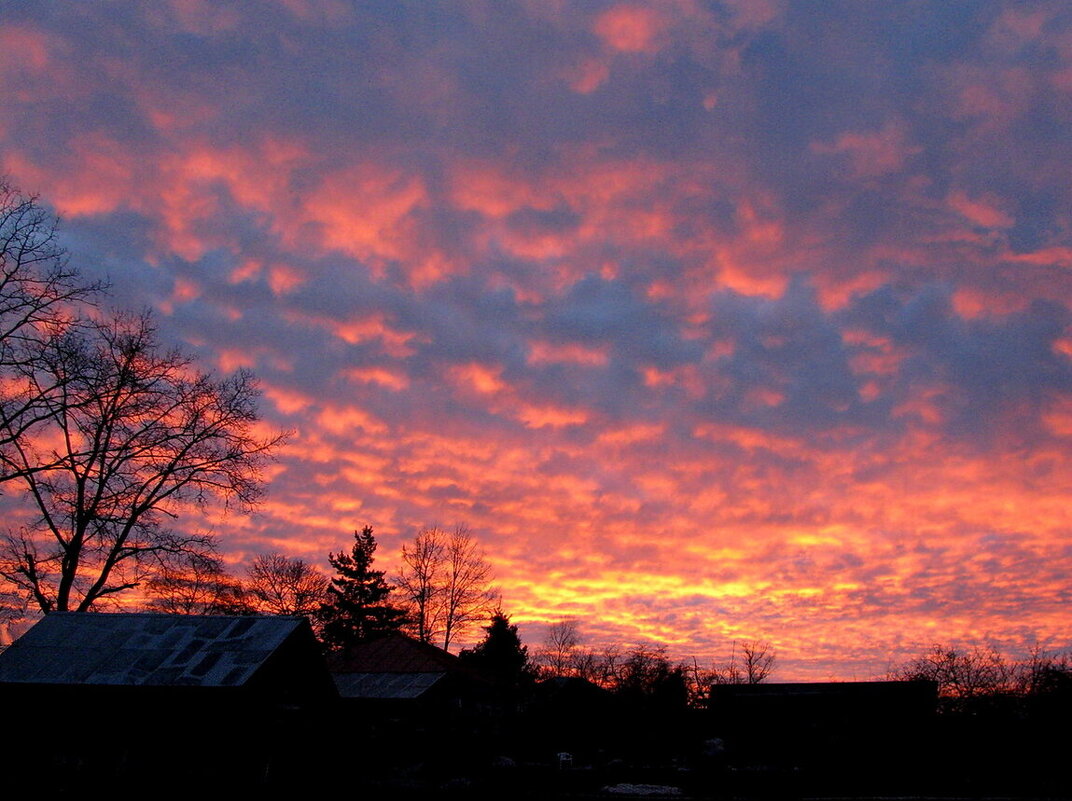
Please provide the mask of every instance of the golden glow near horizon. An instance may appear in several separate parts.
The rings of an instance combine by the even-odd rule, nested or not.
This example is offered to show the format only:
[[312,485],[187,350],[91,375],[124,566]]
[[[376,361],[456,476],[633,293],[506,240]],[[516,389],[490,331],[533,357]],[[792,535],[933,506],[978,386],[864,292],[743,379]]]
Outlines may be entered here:
[[[269,474],[269,495],[258,515],[210,521],[236,568],[268,549],[320,562],[365,523],[375,526],[381,566],[393,568],[400,545],[424,525],[467,523],[494,563],[505,606],[536,646],[546,623],[573,616],[593,643],[663,641],[676,656],[718,657],[738,638],[770,640],[778,648],[781,678],[868,678],[931,641],[975,640],[1011,650],[1069,646],[1072,510],[1072,143],[1072,27],[1054,8],[985,2],[953,10],[852,5],[804,19],[779,3],[727,3],[716,13],[692,3],[457,3],[446,26],[435,8],[281,3],[259,10],[178,0],[143,9],[13,7],[0,31],[0,172],[56,207],[73,260],[91,275],[110,275],[117,304],[158,309],[163,330],[220,372],[252,367],[263,383],[265,425],[295,430]],[[928,39],[915,14],[931,16]]]

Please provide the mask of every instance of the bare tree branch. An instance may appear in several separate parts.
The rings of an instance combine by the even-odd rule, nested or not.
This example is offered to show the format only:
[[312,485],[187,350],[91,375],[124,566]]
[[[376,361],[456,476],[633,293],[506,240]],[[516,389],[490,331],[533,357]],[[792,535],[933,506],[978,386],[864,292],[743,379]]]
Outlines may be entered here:
[[776,660],[776,651],[770,643],[759,640],[746,641],[742,640],[733,642],[730,658],[721,665],[717,665],[709,672],[705,674],[705,678],[714,684],[759,684],[766,680],[773,671]]
[[935,644],[923,654],[904,663],[891,671],[891,677],[904,680],[929,680],[937,683],[940,695],[949,708],[958,708],[978,698],[1012,692],[1016,684],[1016,667],[1008,662],[994,649],[975,646],[967,650],[947,645]]
[[253,434],[259,390],[251,374],[243,371],[222,380],[197,371],[188,355],[161,349],[149,315],[135,317],[120,315],[72,329],[40,343],[36,360],[17,367],[27,383],[46,390],[37,401],[38,419],[33,425],[0,425],[0,437],[10,444],[0,450],[0,468],[8,479],[19,484],[38,516],[23,540],[34,548],[10,540],[0,555],[0,574],[31,592],[41,610],[88,610],[100,599],[135,587],[155,573],[161,555],[200,551],[204,537],[183,537],[167,529],[163,522],[212,503],[249,510],[262,495],[261,469],[285,434],[262,439]]
[[324,600],[329,578],[300,558],[291,558],[279,553],[270,553],[256,557],[249,570],[248,590],[254,607],[257,611],[269,614],[311,616],[318,611]]
[[551,676],[569,676],[578,674],[575,663],[580,643],[580,636],[577,621],[572,619],[565,619],[550,625],[541,650],[537,653],[537,660],[541,667]]
[[394,580],[397,588],[406,600],[407,612],[414,635],[423,642],[430,642],[440,634],[442,627],[441,604],[441,574],[445,559],[445,534],[436,527],[420,530],[412,543],[403,545],[400,570]]
[[[41,399],[62,392],[67,375],[55,375],[41,383],[42,376],[34,376],[26,369],[35,363],[42,344],[79,325],[75,306],[90,301],[106,286],[102,283],[86,283],[70,265],[65,251],[56,242],[56,218],[41,205],[36,197],[22,195],[0,176],[0,425],[0,448],[5,448],[49,414],[40,404]],[[0,483],[12,476],[0,469]]]
[[149,598],[147,609],[170,614],[210,614],[243,613],[252,611],[245,599],[245,591],[238,579],[227,573],[220,558],[216,554],[213,543],[206,543],[207,547],[201,551],[186,550],[172,554],[163,554],[153,575],[144,585]]
[[454,639],[473,624],[484,619],[491,610],[496,595],[490,585],[492,568],[464,525],[458,526],[448,539],[443,616],[443,647],[446,651]]
[[394,581],[406,600],[411,632],[425,643],[441,640],[445,649],[472,625],[485,619],[493,608],[495,596],[491,586],[491,567],[464,525],[458,526],[449,535],[435,526],[420,530],[411,544],[403,546],[401,567]]

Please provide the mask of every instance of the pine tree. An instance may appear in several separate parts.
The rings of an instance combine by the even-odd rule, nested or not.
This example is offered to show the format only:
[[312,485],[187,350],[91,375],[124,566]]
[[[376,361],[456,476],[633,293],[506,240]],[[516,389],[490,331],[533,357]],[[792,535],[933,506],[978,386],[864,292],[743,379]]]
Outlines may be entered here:
[[535,672],[529,660],[527,647],[523,645],[518,634],[518,626],[510,623],[508,615],[499,610],[494,613],[488,625],[484,627],[485,638],[471,650],[463,650],[460,655],[463,661],[492,678],[502,687],[516,690],[533,683]]
[[388,597],[393,588],[385,580],[383,571],[373,570],[374,553],[377,545],[370,526],[365,526],[363,530],[354,532],[355,543],[349,553],[329,554],[329,561],[337,574],[328,585],[326,602],[322,604],[317,616],[321,626],[321,639],[330,650],[342,650],[355,643],[398,631],[405,622],[404,611],[388,603]]

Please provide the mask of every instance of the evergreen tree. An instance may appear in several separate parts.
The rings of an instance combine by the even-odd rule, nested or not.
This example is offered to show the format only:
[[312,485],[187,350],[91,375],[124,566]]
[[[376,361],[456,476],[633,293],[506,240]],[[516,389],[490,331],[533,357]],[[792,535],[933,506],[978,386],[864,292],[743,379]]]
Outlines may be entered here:
[[355,643],[398,631],[405,622],[404,611],[388,603],[388,597],[393,588],[385,580],[383,571],[371,569],[377,544],[373,536],[371,526],[365,526],[361,532],[354,531],[355,542],[350,553],[329,554],[329,561],[336,572],[327,589],[327,599],[321,606],[317,616],[320,623],[322,641],[331,650],[342,650]]
[[527,647],[523,645],[518,634],[518,626],[509,623],[509,616],[499,610],[494,613],[488,625],[484,627],[485,638],[471,650],[463,650],[459,657],[465,662],[493,679],[504,688],[519,689],[534,682],[535,671],[529,659]]

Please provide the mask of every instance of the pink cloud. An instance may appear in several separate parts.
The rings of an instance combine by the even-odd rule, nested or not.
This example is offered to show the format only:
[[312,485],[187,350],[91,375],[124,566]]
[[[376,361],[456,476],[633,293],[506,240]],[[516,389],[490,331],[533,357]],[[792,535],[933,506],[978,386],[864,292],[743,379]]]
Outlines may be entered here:
[[605,11],[596,20],[594,28],[597,35],[609,46],[617,50],[629,53],[652,53],[658,49],[658,40],[663,29],[663,23],[656,8],[645,6],[620,4]]
[[[105,21],[95,14],[0,29],[0,75],[15,82],[0,128],[4,170],[59,208],[76,247],[116,274],[129,296],[168,312],[165,324],[223,372],[250,366],[263,375],[265,417],[297,432],[280,453],[261,515],[218,523],[234,561],[269,547],[320,560],[365,521],[376,526],[385,568],[420,525],[464,520],[490,551],[508,608],[528,633],[564,614],[585,615],[598,642],[664,639],[685,654],[715,655],[734,637],[770,637],[798,676],[841,676],[937,636],[993,634],[1016,643],[1012,617],[1060,635],[1069,515],[1068,309],[1072,300],[1064,143],[1046,133],[1066,128],[1072,37],[1039,11],[1003,8],[973,48],[938,51],[876,10],[860,17],[881,32],[866,59],[776,3],[730,3],[718,17],[693,4],[466,8],[454,26],[438,26],[418,4],[382,18],[372,9],[290,1],[258,20],[273,45],[265,54],[247,10],[186,1]],[[893,44],[924,48],[917,64]],[[174,67],[152,70],[161,51]]]
[[877,131],[847,131],[838,135],[833,144],[813,143],[812,148],[815,152],[823,154],[840,154],[848,158],[854,177],[858,179],[874,178],[901,171],[904,167],[907,159],[923,151],[921,146],[909,143],[904,123],[896,120],[890,120]]

